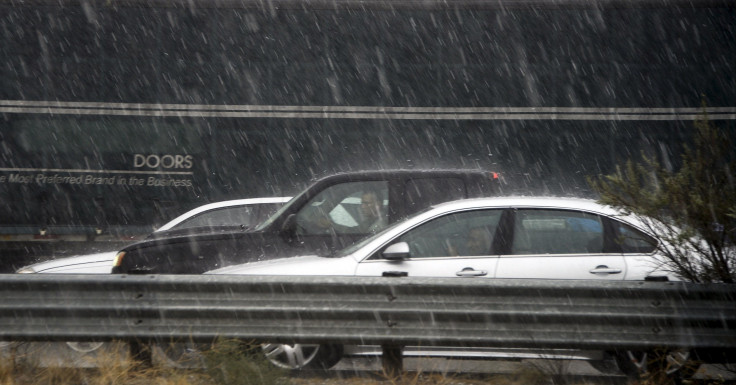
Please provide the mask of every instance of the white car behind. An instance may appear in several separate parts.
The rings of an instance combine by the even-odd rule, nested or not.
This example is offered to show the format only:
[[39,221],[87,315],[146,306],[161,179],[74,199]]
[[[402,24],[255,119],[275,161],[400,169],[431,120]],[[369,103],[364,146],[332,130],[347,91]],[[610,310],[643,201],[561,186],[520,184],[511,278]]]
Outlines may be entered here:
[[[154,235],[191,228],[225,226],[242,226],[251,227],[256,225],[278,210],[282,205],[289,201],[291,197],[260,197],[216,202],[200,206],[177,217],[154,231]],[[62,258],[38,263],[18,269],[15,273],[90,274],[110,274],[115,256],[117,251],[99,253]],[[98,349],[104,344],[100,342],[67,342],[68,346],[79,353],[88,353]]]
[[[152,236],[191,228],[225,226],[239,226],[252,227],[258,224],[275,212],[284,204],[289,201],[292,197],[261,197],[222,201],[203,205],[189,211],[168,222],[153,232]],[[79,274],[109,274],[117,251],[99,253],[62,258],[43,262],[23,267],[15,273],[56,273]]]

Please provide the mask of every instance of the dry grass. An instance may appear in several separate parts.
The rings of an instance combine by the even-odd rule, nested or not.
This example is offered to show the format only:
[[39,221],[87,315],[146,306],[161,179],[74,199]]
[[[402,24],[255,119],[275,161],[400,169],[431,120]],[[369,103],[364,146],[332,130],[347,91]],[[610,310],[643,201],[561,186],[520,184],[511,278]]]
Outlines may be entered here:
[[[108,354],[98,355],[92,363],[93,368],[58,367],[54,366],[41,367],[36,364],[26,362],[19,365],[10,365],[10,360],[0,361],[0,385],[36,385],[40,384],[57,385],[217,385],[227,384],[300,385],[545,385],[550,383],[543,373],[533,370],[525,371],[512,375],[487,377],[482,379],[459,376],[444,376],[439,374],[408,372],[398,377],[390,377],[375,372],[371,378],[358,377],[350,378],[326,378],[322,377],[300,378],[291,378],[288,372],[280,372],[280,375],[253,375],[263,370],[267,373],[272,373],[271,368],[263,368],[261,363],[244,364],[242,358],[224,357],[231,353],[226,350],[218,353],[213,359],[221,361],[214,367],[214,372],[227,372],[236,368],[232,376],[219,376],[211,370],[196,370],[157,366],[140,370],[139,363],[131,362],[124,357]],[[243,372],[242,367],[249,367],[250,371]]]
[[41,365],[33,360],[29,355],[13,354],[0,360],[0,385],[149,385],[215,385],[206,375],[194,371],[180,370],[169,367],[156,367],[141,369],[142,365],[114,352],[106,352],[85,358],[89,360],[87,367],[71,367],[59,365]]
[[[205,353],[205,360],[209,369],[184,369],[163,365],[146,368],[117,353],[97,354],[86,368],[40,365],[22,357],[12,357],[0,360],[0,385],[199,385],[405,385],[554,385],[559,382],[552,379],[558,375],[533,366],[511,374],[476,377],[460,375],[444,375],[433,373],[407,372],[395,378],[379,373],[374,373],[368,377],[341,378],[331,377],[295,378],[291,373],[274,368],[252,349],[248,350],[248,345],[228,343],[221,343],[209,353]],[[673,385],[671,379],[654,375],[639,382],[632,382],[628,385]],[[562,383],[569,385],[595,385],[566,378]],[[717,385],[723,382],[709,380],[708,384]]]

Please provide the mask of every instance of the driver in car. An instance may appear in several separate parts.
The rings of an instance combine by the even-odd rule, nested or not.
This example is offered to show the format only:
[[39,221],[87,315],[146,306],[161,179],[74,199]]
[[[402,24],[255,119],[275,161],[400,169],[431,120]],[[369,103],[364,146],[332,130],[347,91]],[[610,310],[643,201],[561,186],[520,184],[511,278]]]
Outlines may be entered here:
[[387,226],[387,221],[382,211],[382,202],[377,191],[365,191],[361,197],[360,216],[358,226],[359,233],[375,233]]
[[[465,246],[464,255],[471,256],[476,256],[487,255],[490,253],[492,237],[489,231],[486,227],[480,226],[470,229],[467,236]],[[455,247],[448,241],[447,244],[448,254],[451,256],[456,256],[460,255]]]

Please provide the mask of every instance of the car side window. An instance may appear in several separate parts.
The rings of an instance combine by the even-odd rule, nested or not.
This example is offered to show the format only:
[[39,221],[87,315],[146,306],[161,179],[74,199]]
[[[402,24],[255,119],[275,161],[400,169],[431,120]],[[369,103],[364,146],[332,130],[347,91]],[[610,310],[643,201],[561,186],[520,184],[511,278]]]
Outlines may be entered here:
[[407,216],[434,204],[465,198],[467,194],[464,182],[461,178],[416,178],[406,182],[405,190],[406,192],[406,214]]
[[600,216],[572,210],[520,209],[515,213],[514,232],[511,254],[515,255],[536,254],[580,254],[601,253],[603,249],[603,226]]
[[297,214],[297,226],[299,234],[371,234],[379,231],[388,225],[387,215],[388,211],[388,181],[370,181],[368,182],[353,182],[338,184],[325,189],[310,200]]
[[614,220],[615,241],[620,247],[622,253],[651,253],[656,249],[657,243],[655,239],[628,225]]
[[428,222],[409,231],[398,238],[395,242],[408,242],[411,258],[426,258],[456,256],[472,256],[491,255],[495,254],[492,249],[493,239],[503,210],[474,210],[444,216]]

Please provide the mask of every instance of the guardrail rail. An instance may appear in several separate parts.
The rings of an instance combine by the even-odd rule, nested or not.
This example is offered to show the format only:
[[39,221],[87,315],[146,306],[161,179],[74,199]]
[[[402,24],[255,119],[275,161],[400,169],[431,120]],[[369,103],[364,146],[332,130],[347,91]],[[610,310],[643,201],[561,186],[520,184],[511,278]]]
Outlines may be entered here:
[[596,349],[601,350],[671,348],[736,349],[736,285],[671,282],[521,280],[492,280],[445,278],[393,277],[236,276],[214,275],[0,275],[0,340],[43,341],[97,341],[120,340],[134,342],[169,341],[179,339],[197,342],[209,342],[220,337],[279,343],[331,343],[394,346],[416,345]]

